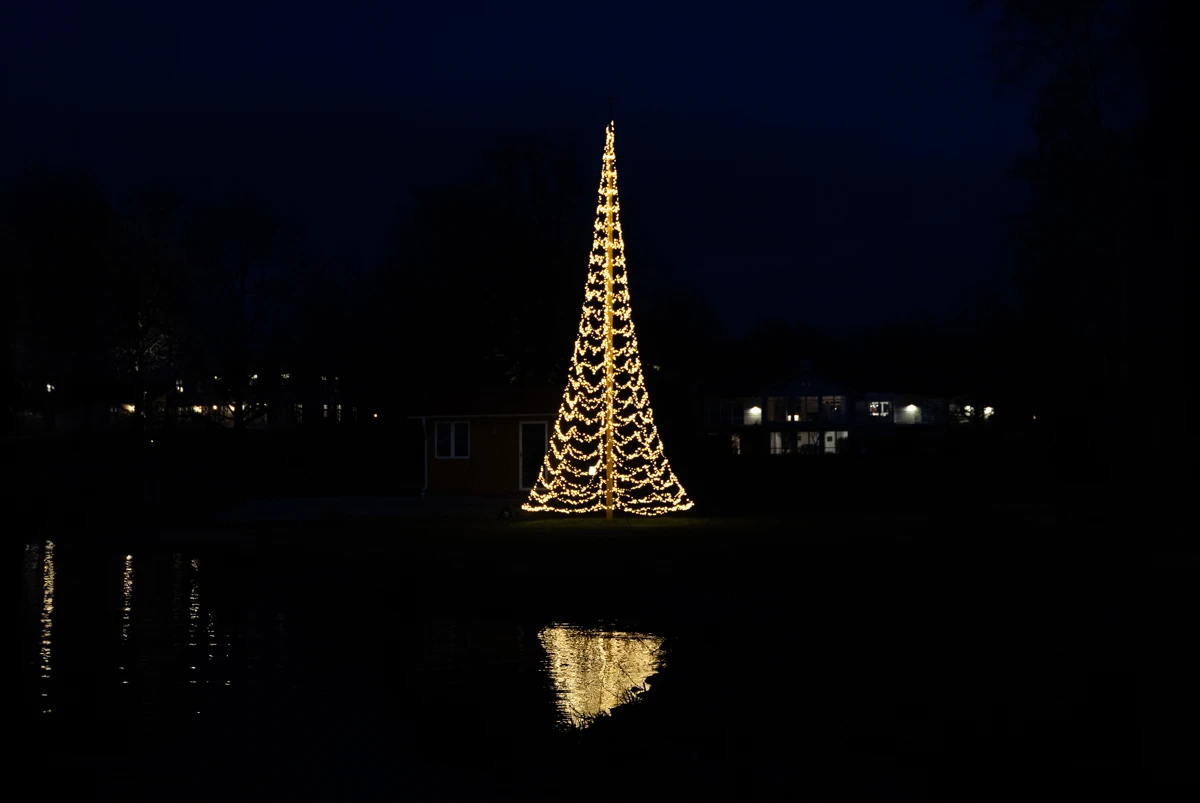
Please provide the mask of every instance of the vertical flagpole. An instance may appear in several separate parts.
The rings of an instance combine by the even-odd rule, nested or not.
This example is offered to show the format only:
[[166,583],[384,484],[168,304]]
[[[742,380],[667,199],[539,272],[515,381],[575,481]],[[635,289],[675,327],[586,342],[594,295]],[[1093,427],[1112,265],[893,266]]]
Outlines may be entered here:
[[[613,519],[614,473],[613,442],[614,438],[615,379],[614,374],[613,339],[613,205],[612,159],[606,159],[605,181],[606,203],[605,282],[605,309],[606,327],[605,360],[607,410],[606,415],[606,519]],[[615,126],[610,118],[611,136],[615,137]]]

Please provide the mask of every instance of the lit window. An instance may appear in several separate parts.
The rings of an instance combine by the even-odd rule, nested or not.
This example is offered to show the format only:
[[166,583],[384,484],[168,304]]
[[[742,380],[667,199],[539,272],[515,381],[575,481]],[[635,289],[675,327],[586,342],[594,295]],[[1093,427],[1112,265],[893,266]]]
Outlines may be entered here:
[[769,441],[770,447],[770,454],[789,454],[792,452],[791,441],[791,433],[783,432],[771,432]]
[[294,405],[294,414],[295,420],[297,424],[303,424],[303,403],[297,401]]
[[435,436],[435,458],[469,458],[469,422],[437,422]]
[[183,382],[181,379],[177,379],[175,382],[176,391],[181,394],[184,390]]
[[813,396],[797,397],[795,401],[793,420],[797,422],[808,421],[814,421],[817,419],[819,406],[819,397]]
[[874,401],[869,403],[869,412],[871,417],[876,417],[891,418],[891,405],[890,401]]
[[744,425],[758,425],[762,423],[762,408],[756,405],[752,405],[745,408],[744,421]]
[[335,420],[339,422],[342,420],[342,405],[337,403],[335,410]]
[[735,455],[741,455],[741,436],[737,433],[733,433],[731,436],[730,446],[731,444],[731,453]]
[[838,395],[822,397],[822,409],[824,421],[839,421],[843,419],[844,400],[844,396]]
[[843,442],[848,438],[848,431],[828,431],[824,433],[824,454],[835,454],[843,449]]
[[328,418],[329,409],[329,405],[327,403],[322,405],[323,409],[322,410],[322,418]]
[[813,431],[802,431],[797,433],[797,454],[816,454],[821,452],[821,433]]

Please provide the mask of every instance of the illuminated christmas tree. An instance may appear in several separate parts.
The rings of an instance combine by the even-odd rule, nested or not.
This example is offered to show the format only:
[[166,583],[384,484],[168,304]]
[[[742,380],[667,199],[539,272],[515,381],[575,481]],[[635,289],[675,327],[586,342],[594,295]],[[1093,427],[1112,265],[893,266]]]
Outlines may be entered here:
[[581,319],[566,387],[539,478],[523,510],[574,513],[604,510],[610,519],[614,509],[648,516],[689,509],[693,505],[670,467],[649,405],[632,318],[617,187],[614,124],[607,127],[596,219]]

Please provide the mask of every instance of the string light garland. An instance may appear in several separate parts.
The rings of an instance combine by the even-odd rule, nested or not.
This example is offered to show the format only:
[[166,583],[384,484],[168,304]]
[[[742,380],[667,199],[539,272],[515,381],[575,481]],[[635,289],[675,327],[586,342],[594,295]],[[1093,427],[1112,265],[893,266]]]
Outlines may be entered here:
[[522,509],[533,512],[585,513],[603,510],[611,520],[614,509],[647,516],[687,510],[694,506],[668,463],[649,403],[632,318],[617,186],[614,124],[610,121],[607,130],[592,247],[582,312],[567,383],[537,483]]

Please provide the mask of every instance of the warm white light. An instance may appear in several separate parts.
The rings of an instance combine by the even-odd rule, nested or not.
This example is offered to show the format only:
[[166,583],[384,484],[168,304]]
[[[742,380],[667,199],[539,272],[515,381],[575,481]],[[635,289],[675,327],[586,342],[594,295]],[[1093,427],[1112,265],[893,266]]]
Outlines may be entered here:
[[756,416],[761,415],[762,411],[760,407],[754,406],[749,409],[750,414]]
[[[608,125],[583,305],[566,387],[541,470],[542,481],[531,492],[523,510],[568,513],[603,511],[610,517],[615,509],[643,515],[657,515],[693,507],[667,460],[648,400],[632,315],[618,195],[614,127]],[[605,468],[605,482],[590,481],[601,468]]]
[[916,412],[919,408],[914,404],[910,404],[904,409],[909,412]]
[[612,708],[633,700],[650,685],[647,681],[657,670],[660,663],[663,638],[649,633],[619,632],[585,629],[555,623],[539,632],[538,638],[548,658],[546,663],[560,716],[564,722],[576,728],[587,728],[596,717],[608,714]]
[[374,413],[373,416],[373,418],[378,418],[378,413]]
[[218,410],[218,406],[214,404],[212,407],[213,412]]
[[54,384],[47,383],[46,388],[47,392],[53,392],[55,388]]
[[125,411],[131,413],[135,411],[135,405],[131,404],[123,404],[122,407]]
[[983,411],[983,416],[985,419],[991,417],[994,413],[994,409],[990,406],[986,406]]
[[202,406],[198,405],[194,405],[192,409],[194,413],[198,414],[203,412],[203,410]]

